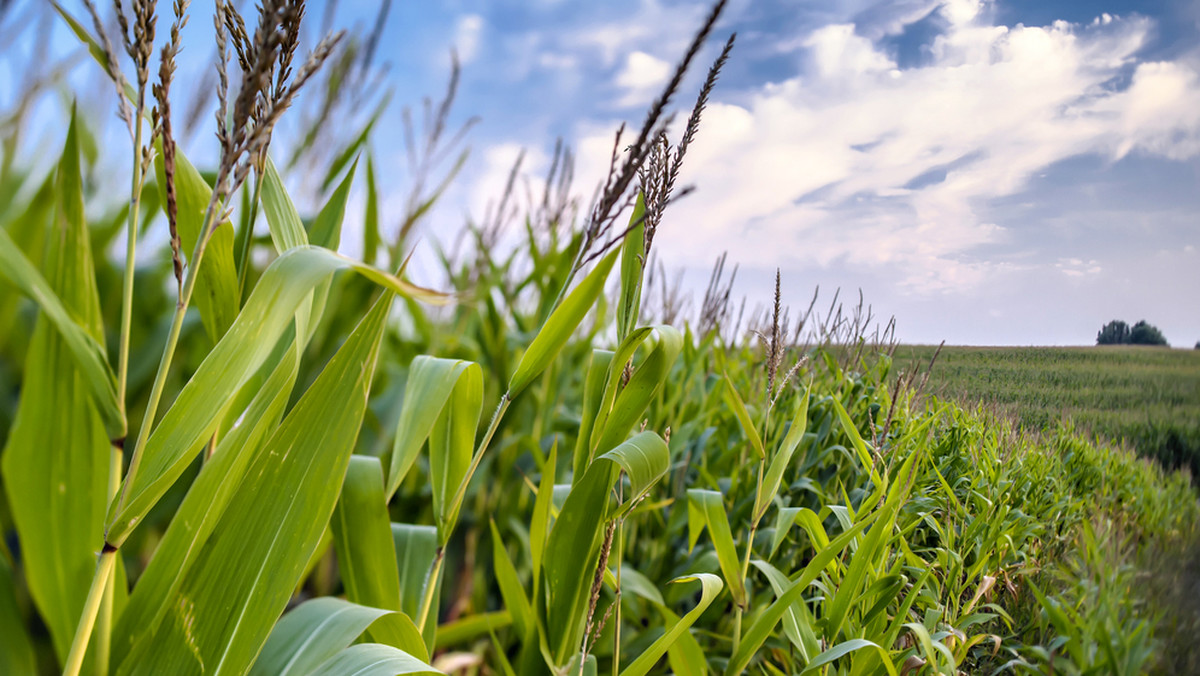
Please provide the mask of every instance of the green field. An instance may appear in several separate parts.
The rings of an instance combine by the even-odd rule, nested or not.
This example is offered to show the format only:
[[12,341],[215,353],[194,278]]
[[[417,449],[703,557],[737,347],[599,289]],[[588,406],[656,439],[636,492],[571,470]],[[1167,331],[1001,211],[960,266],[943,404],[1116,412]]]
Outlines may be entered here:
[[[1172,469],[1188,466],[1194,476],[1200,476],[1200,351],[1136,346],[1076,347],[979,347],[945,346],[939,354],[926,387],[928,392],[970,404],[979,403],[1013,419],[1025,430],[1048,430],[1068,421],[1076,430],[1123,442]],[[937,346],[900,346],[893,357],[897,372],[909,368],[917,360],[927,365]]]

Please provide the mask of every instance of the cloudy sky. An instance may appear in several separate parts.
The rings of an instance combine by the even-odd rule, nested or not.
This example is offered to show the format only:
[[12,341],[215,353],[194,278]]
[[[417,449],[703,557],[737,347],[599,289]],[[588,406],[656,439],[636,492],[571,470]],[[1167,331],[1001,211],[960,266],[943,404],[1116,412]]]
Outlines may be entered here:
[[[1179,348],[1200,341],[1200,3],[1193,0],[832,0],[733,0],[701,60],[706,67],[730,32],[737,32],[737,47],[711,101],[682,177],[697,191],[668,210],[655,244],[665,264],[699,290],[721,251],[740,264],[736,293],[765,301],[776,267],[782,270],[785,301],[804,307],[815,288],[863,294],[878,315],[895,315],[902,340],[959,344],[1089,344],[1104,321],[1149,319]],[[570,0],[396,2],[387,14],[379,56],[388,64],[398,109],[444,87],[450,47],[456,48],[464,67],[458,118],[481,116],[469,139],[473,157],[437,219],[481,218],[523,147],[530,176],[544,174],[557,136],[576,149],[579,191],[588,195],[606,168],[614,131],[621,120],[637,125],[707,10],[706,3],[642,0],[595,3]],[[375,138],[385,188],[397,186],[384,211],[402,209],[404,155],[395,123]],[[371,3],[344,3],[336,9],[337,23],[365,27],[377,17]],[[703,67],[686,82],[679,108],[690,108]]]

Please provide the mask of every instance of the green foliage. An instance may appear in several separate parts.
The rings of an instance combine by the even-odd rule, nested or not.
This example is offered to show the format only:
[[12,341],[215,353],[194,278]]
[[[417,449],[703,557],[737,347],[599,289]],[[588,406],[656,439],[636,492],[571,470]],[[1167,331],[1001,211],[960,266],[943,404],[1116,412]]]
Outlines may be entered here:
[[1127,323],[1121,320],[1112,320],[1103,326],[1097,335],[1096,342],[1097,345],[1113,345],[1126,344],[1130,343],[1130,329]]
[[1138,321],[1131,329],[1123,320],[1113,320],[1103,326],[1097,335],[1096,345],[1121,345],[1126,344],[1168,346],[1167,341],[1159,329],[1143,320]]
[[1140,320],[1133,327],[1130,332],[1129,339],[1129,344],[1140,345],[1146,345],[1169,346],[1166,339],[1158,328],[1149,324],[1144,320]]
[[[1129,446],[1171,470],[1188,467],[1193,477],[1200,480],[1200,394],[1194,385],[1200,376],[1200,353],[1177,350],[1150,350],[1132,347],[1086,348],[944,347],[939,354],[928,385],[931,391],[967,404],[981,403],[1014,419],[1021,429],[1029,431],[1052,430],[1068,420],[1075,428]],[[902,346],[895,355],[896,364],[928,362],[936,348],[928,346]]]

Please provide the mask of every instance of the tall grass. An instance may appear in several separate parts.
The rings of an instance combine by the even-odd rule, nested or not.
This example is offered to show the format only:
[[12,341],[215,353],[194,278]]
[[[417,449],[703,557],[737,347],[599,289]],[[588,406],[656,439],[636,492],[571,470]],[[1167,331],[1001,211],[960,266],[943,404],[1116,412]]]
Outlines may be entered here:
[[[464,159],[435,179],[432,159],[459,141],[446,133],[456,78],[412,155],[425,178],[411,187],[408,214],[393,241],[385,242],[375,201],[392,187],[375,174],[369,153],[372,115],[319,172],[324,207],[305,218],[284,187],[271,142],[273,123],[320,66],[344,64],[332,37],[292,70],[302,6],[267,2],[250,22],[217,3],[219,164],[211,175],[197,170],[171,138],[168,57],[161,60],[157,115],[145,116],[143,62],[154,12],[143,2],[118,26],[137,75],[127,89],[111,41],[72,23],[129,103],[134,155],[130,207],[86,221],[105,206],[85,180],[84,119],[73,115],[51,177],[6,172],[0,189],[29,199],[4,213],[0,239],[0,313],[18,327],[0,346],[10,424],[0,464],[7,512],[0,513],[0,673],[373,674],[823,673],[1136,672],[1152,667],[1172,625],[1159,600],[1137,596],[1139,551],[1170,551],[1195,535],[1200,508],[1186,479],[1070,432],[1028,438],[989,414],[922,396],[916,374],[890,381],[891,323],[873,332],[869,307],[789,314],[781,281],[761,312],[735,311],[720,261],[695,321],[686,320],[677,295],[651,281],[655,228],[670,227],[669,202],[687,189],[674,183],[734,38],[714,62],[677,143],[665,122],[680,83],[716,25],[725,3],[716,4],[627,151],[618,133],[608,179],[578,222],[572,218],[570,151],[561,148],[539,202],[518,206],[518,247],[493,247],[508,218],[466,229],[463,247],[440,258],[453,293],[432,292],[403,279],[407,239]],[[336,254],[351,185],[366,174],[365,263]],[[136,258],[143,229],[162,228],[173,251]],[[128,258],[118,264],[103,254],[124,229]],[[303,135],[291,166],[301,167],[320,133]]]

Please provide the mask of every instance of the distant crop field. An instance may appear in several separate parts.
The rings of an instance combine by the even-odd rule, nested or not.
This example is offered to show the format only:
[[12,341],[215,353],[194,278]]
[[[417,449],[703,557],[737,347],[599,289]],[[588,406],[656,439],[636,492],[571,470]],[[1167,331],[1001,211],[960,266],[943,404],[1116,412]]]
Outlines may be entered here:
[[[1025,429],[1044,430],[1069,420],[1077,429],[1121,441],[1172,468],[1188,465],[1194,476],[1200,476],[1200,350],[1129,346],[1067,347],[980,347],[945,346],[935,362],[927,387],[931,393],[965,402],[979,402],[1014,418]],[[928,363],[937,346],[900,346],[895,353],[895,372],[906,368],[916,360]]]

